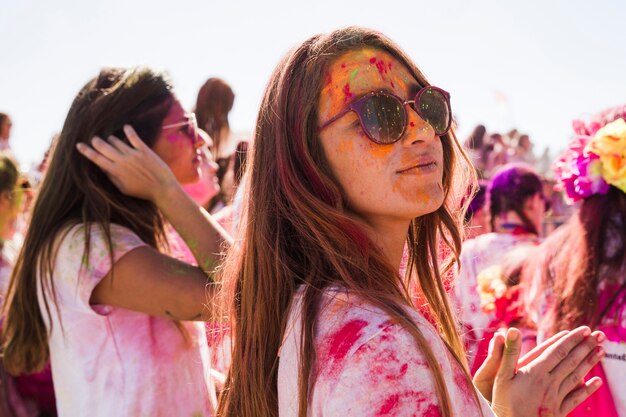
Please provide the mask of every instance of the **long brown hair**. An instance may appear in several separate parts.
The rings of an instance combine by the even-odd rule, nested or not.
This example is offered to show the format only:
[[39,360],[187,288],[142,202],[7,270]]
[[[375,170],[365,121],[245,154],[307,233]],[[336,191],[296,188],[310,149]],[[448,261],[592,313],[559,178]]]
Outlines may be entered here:
[[12,276],[4,309],[5,319],[3,327],[3,359],[5,367],[11,373],[31,372],[43,368],[48,358],[48,333],[38,301],[38,285],[41,286],[46,313],[51,318],[50,303],[46,294],[51,294],[58,312],[52,274],[55,261],[54,242],[73,225],[84,224],[85,254],[90,251],[90,227],[101,227],[106,237],[109,254],[112,261],[111,223],[119,224],[133,231],[145,242],[156,249],[165,240],[162,220],[156,206],[148,201],[127,196],[121,193],[98,167],[77,152],[76,144],[80,142],[88,143],[95,135],[105,138],[112,134],[126,140],[121,128],[125,123],[131,124],[150,147],[159,133],[161,124],[173,101],[172,85],[166,75],[146,68],[131,69],[104,69],[84,86],[74,100],[66,119],[34,205],[29,228]]
[[322,290],[332,285],[341,285],[387,313],[410,331],[433,371],[437,392],[444,415],[451,416],[451,404],[442,373],[432,350],[406,310],[413,305],[410,278],[417,277],[419,286],[428,300],[431,312],[450,351],[463,368],[467,367],[454,316],[449,306],[438,266],[438,241],[449,245],[456,258],[460,250],[461,238],[457,225],[461,223],[460,197],[465,186],[454,189],[462,169],[475,181],[475,176],[453,133],[441,138],[444,151],[443,185],[446,202],[436,212],[414,219],[407,232],[410,254],[407,278],[404,282],[397,271],[367,237],[363,228],[348,213],[346,199],[325,158],[318,136],[318,105],[320,91],[327,67],[341,54],[368,46],[386,51],[403,63],[421,85],[429,85],[424,76],[402,51],[383,35],[363,28],[351,27],[310,38],[284,58],[278,65],[267,86],[258,117],[254,141],[246,173],[248,201],[244,204],[240,246],[230,253],[223,275],[230,290],[225,294],[229,302],[233,339],[232,364],[218,411],[220,417],[278,416],[277,374],[278,370],[278,353],[284,334],[290,306],[296,290],[303,284],[302,336],[301,367],[299,374],[299,416],[305,416],[314,357],[313,334]]
[[612,185],[607,195],[594,195],[584,200],[578,212],[564,225],[550,236],[538,249],[546,255],[536,269],[542,275],[538,278],[542,284],[551,288],[554,300],[543,324],[552,334],[581,325],[587,325],[594,328],[599,324],[609,308],[599,311],[598,298],[599,287],[606,284],[615,284],[619,286],[613,297],[617,298],[626,288],[626,280],[623,275],[626,264],[626,194]]

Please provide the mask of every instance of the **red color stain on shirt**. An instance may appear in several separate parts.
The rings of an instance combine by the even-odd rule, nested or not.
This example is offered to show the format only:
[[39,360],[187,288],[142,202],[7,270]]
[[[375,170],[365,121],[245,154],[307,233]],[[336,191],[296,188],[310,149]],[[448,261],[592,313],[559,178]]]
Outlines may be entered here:
[[408,363],[406,363],[402,365],[400,369],[400,376],[404,376],[406,373],[408,369]]
[[469,383],[465,375],[459,370],[457,370],[454,377],[454,381],[457,386],[462,393],[465,398],[473,398],[474,395],[473,388],[469,386]]
[[434,404],[430,404],[423,414],[423,417],[441,417],[442,415],[440,410],[438,406]]
[[338,362],[342,361],[346,356],[354,345],[362,335],[361,331],[368,323],[362,320],[353,320],[348,322],[334,334],[330,338],[328,354],[333,361]]
[[383,402],[383,403],[376,414],[376,416],[382,416],[389,415],[389,413],[399,405],[399,400],[400,398],[398,394],[394,394],[390,396]]
[[344,102],[348,102],[353,96],[352,92],[351,94],[349,83],[346,83],[343,88],[344,98]]

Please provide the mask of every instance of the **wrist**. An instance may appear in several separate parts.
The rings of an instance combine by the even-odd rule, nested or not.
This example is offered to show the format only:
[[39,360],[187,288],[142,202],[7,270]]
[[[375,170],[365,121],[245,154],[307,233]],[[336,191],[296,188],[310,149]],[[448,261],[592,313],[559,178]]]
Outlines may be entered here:
[[179,183],[173,180],[172,182],[165,184],[154,191],[151,201],[162,211],[169,204],[176,201],[180,200],[181,196],[186,195],[185,191]]

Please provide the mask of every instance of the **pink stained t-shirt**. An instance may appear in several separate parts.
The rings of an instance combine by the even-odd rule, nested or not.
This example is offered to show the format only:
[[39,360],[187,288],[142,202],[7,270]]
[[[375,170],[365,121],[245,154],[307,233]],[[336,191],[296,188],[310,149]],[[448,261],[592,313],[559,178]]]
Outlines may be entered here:
[[[317,354],[316,372],[317,378],[312,377],[307,416],[312,417],[383,416],[387,415],[436,417],[441,415],[436,393],[434,377],[414,339],[401,325],[392,322],[387,314],[342,289],[327,289],[324,293],[315,331],[314,342]],[[411,316],[430,345],[441,368],[448,390],[454,415],[467,417],[481,416],[481,408],[485,417],[494,416],[485,399],[479,394],[480,407],[475,403],[474,388],[465,378],[462,371],[431,324],[417,312],[412,312]],[[298,413],[298,376],[299,364],[301,294],[297,294],[294,300],[280,353],[278,376],[279,417],[296,417]]]
[[[40,286],[39,302],[50,336],[49,341],[50,357],[58,411],[60,417],[107,416],[158,417],[162,416],[201,417],[213,415],[215,402],[209,375],[210,370],[208,349],[202,323],[182,323],[190,337],[190,344],[186,344],[182,334],[173,321],[111,306],[88,304],[94,288],[112,268],[102,231],[96,225],[91,228],[91,251],[83,257],[84,243],[83,225],[73,227],[57,242],[53,274],[59,309],[57,311],[47,290],[47,297],[50,303],[51,322],[47,317]],[[117,225],[111,225],[111,235],[114,247],[114,261],[118,260],[128,252],[145,244],[132,231]]]

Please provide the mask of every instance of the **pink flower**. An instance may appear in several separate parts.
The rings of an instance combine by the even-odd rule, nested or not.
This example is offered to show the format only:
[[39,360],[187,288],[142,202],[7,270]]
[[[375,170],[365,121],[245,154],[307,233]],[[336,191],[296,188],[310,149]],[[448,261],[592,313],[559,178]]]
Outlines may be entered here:
[[609,186],[602,176],[602,164],[598,155],[585,150],[591,139],[587,136],[581,136],[576,137],[570,142],[566,151],[555,163],[553,167],[558,182],[557,189],[565,192],[568,200],[571,204],[583,198],[587,198],[594,194],[606,194],[609,190]]

